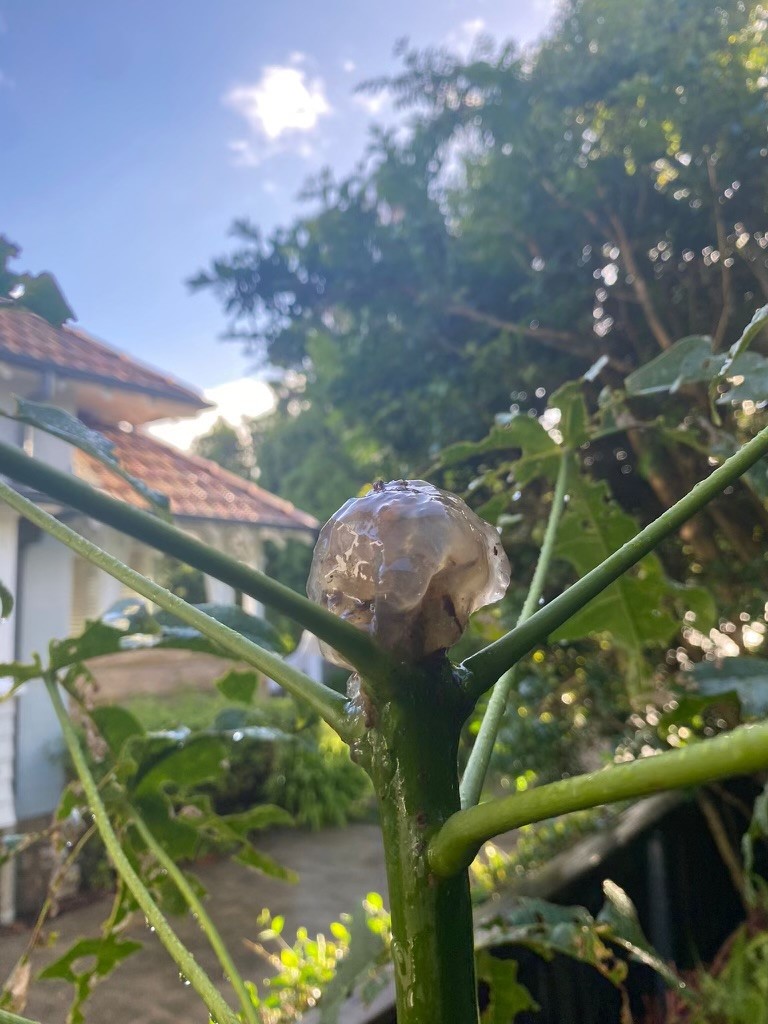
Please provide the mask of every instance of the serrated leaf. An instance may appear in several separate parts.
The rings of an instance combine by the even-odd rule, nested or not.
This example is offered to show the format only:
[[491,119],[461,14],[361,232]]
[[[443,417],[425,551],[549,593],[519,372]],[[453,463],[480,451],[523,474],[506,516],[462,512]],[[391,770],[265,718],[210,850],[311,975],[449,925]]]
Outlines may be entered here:
[[14,604],[14,599],[12,594],[8,588],[0,581],[0,619],[6,619],[11,615]]
[[480,950],[476,957],[477,977],[489,986],[489,1002],[481,1016],[481,1024],[513,1024],[518,1014],[527,1011],[537,1012],[540,1008],[526,987],[517,980],[518,966],[517,962],[511,959],[503,959],[494,956],[486,950]]
[[16,414],[11,418],[46,432],[76,447],[101,463],[124,480],[154,508],[167,514],[170,502],[166,496],[148,486],[123,468],[115,454],[115,445],[104,436],[61,408],[47,404],[16,397]]
[[486,437],[476,442],[457,442],[444,450],[437,465],[440,469],[460,464],[482,455],[506,452],[512,456],[518,452],[522,453],[514,462],[516,478],[521,485],[541,475],[554,479],[557,473],[561,451],[536,419],[525,415],[515,415],[506,425],[494,427]]
[[49,665],[51,669],[58,670],[104,655],[116,653],[122,650],[122,631],[101,621],[88,621],[79,636],[52,641],[49,646]]
[[[42,979],[53,979],[65,981],[74,986],[75,994],[67,1018],[68,1024],[83,1024],[84,1018],[81,1008],[90,995],[95,983],[105,977],[125,959],[142,948],[142,943],[117,938],[113,933],[101,938],[83,939],[76,942],[66,953],[43,970],[38,977]],[[76,970],[77,961],[84,958],[95,959],[91,966],[83,970]]]
[[616,958],[607,946],[591,914],[583,907],[562,907],[537,898],[520,898],[513,909],[488,921],[478,933],[477,948],[490,948],[507,944],[524,946],[549,961],[557,953],[591,965],[616,987],[621,989],[627,973],[626,963]]
[[635,397],[664,393],[673,393],[686,384],[708,382],[720,372],[726,358],[724,354],[712,354],[712,337],[695,335],[682,338],[668,349],[630,374],[623,382],[628,395]]

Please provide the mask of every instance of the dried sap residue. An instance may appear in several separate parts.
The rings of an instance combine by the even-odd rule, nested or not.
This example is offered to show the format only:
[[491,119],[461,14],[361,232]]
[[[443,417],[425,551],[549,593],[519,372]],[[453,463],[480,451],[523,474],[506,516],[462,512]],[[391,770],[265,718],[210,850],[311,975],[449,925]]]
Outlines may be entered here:
[[[472,612],[501,598],[509,585],[510,567],[496,530],[478,517],[461,499],[422,480],[379,482],[366,496],[349,500],[323,527],[316,546],[307,588],[310,598],[372,636],[384,647],[404,660],[415,660],[451,646],[461,637]],[[342,666],[347,664],[326,645],[321,645],[326,658]]]

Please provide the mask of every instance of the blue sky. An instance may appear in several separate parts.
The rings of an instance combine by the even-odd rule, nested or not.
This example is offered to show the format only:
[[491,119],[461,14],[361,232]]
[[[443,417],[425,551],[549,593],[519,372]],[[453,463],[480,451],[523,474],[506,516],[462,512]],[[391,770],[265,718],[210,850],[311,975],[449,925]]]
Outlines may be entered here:
[[249,0],[135,0],[119,4],[93,0],[0,0],[0,127],[2,131],[0,230],[24,248],[18,269],[54,271],[85,330],[204,389],[244,376],[250,365],[235,344],[218,341],[224,317],[212,296],[189,294],[183,281],[228,246],[227,229],[235,217],[246,216],[265,228],[287,221],[300,209],[295,197],[304,179],[326,165],[341,173],[352,166],[363,147],[368,126],[393,115],[352,92],[359,80],[395,69],[392,47],[402,35],[419,45],[446,43],[465,48],[480,30],[498,38],[534,39],[551,16],[552,0],[389,0],[385,3],[360,0],[258,2]]

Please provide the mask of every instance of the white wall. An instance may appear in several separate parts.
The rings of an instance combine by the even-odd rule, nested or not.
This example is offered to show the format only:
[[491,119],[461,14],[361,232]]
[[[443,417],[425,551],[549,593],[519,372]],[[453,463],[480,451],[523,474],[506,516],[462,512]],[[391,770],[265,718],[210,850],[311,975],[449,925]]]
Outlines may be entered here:
[[[13,785],[15,750],[14,734],[16,711],[15,700],[0,702],[0,829],[13,827],[16,821]],[[15,596],[16,586],[18,521],[15,513],[3,505],[0,509],[0,580]],[[8,663],[15,659],[15,608],[10,618],[0,621],[0,663]],[[12,680],[0,678],[0,693],[6,693]]]
[[[66,637],[69,632],[73,581],[73,554],[56,540],[46,535],[22,546],[19,570],[19,657],[27,659],[35,652],[46,652],[50,639]],[[63,745],[57,720],[42,680],[32,680],[21,689],[18,701],[16,777],[17,814],[20,821],[51,812],[57,804],[64,782],[63,764],[61,757]]]

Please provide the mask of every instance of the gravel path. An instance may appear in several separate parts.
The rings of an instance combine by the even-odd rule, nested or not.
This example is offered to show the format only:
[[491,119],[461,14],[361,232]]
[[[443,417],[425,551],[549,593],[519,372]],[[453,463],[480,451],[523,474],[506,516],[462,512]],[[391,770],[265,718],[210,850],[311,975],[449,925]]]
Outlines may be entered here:
[[[266,878],[236,864],[223,861],[204,866],[197,872],[208,891],[207,906],[244,976],[260,982],[268,971],[262,961],[244,946],[242,939],[257,935],[256,917],[263,906],[286,917],[286,937],[292,938],[298,925],[305,925],[311,934],[324,930],[341,912],[350,912],[368,891],[387,892],[379,830],[375,825],[357,825],[342,829],[330,829],[315,833],[288,830],[265,834],[258,847],[299,874],[299,883],[292,885]],[[89,1024],[207,1024],[206,1014],[194,992],[184,986],[173,963],[141,921],[134,922],[127,935],[144,942],[144,949],[127,960],[100,986],[86,1006],[85,1017]],[[50,923],[48,931],[59,933],[54,949],[40,949],[34,958],[37,970],[65,951],[77,938],[98,935],[99,927],[109,908],[109,900],[100,900],[90,905],[64,914]],[[71,993],[71,986],[55,981],[34,982],[25,1013],[45,1024],[64,1024]],[[200,931],[189,917],[173,921],[181,937],[214,979],[220,979],[227,1000],[232,997]],[[0,973],[5,978],[25,944],[27,932],[23,931],[0,938]]]

